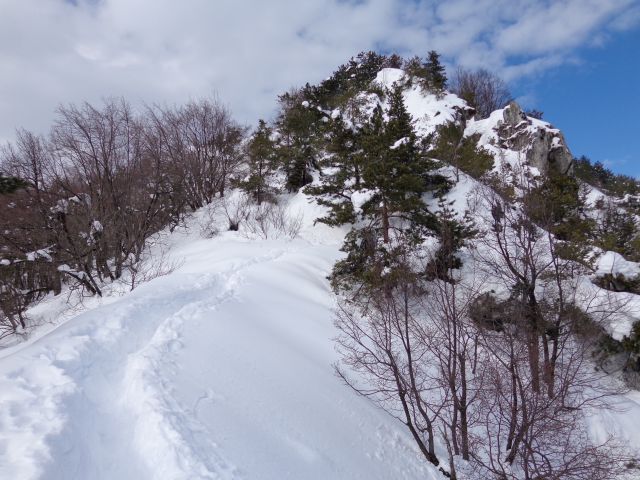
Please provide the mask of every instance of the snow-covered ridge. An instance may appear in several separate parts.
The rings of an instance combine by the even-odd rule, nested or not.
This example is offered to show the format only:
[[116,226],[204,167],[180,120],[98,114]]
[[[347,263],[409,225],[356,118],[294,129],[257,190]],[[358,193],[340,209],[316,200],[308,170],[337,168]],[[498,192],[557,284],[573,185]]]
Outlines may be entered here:
[[[0,478],[93,479],[236,479],[327,479],[443,479],[442,474],[423,461],[404,426],[353,393],[332,372],[338,357],[333,347],[333,297],[325,277],[341,254],[339,250],[345,231],[313,223],[324,212],[303,193],[283,197],[290,211],[303,212],[304,222],[300,239],[251,240],[241,232],[226,232],[213,239],[200,238],[198,225],[202,211],[190,219],[188,227],[163,236],[169,258],[178,268],[128,293],[115,288],[102,299],[89,299],[74,312],[67,312],[65,322],[0,355]],[[432,134],[440,124],[459,119],[467,104],[453,94],[427,95],[414,85],[403,94],[420,136]],[[594,416],[593,427],[602,437],[612,430],[620,440],[639,445],[640,395],[633,393],[618,399],[626,410]],[[522,153],[500,144],[499,131],[505,110],[498,110],[488,120],[468,121],[466,135],[481,133],[480,143],[516,167],[523,162]],[[459,216],[464,214],[479,183],[462,172],[460,180],[446,196]],[[62,297],[36,305],[31,313],[44,321],[60,314]],[[608,253],[601,257],[599,270],[626,271],[637,267]],[[385,69],[376,80],[387,87],[405,80],[401,70]],[[611,324],[611,332],[617,339],[628,333],[633,317]],[[552,126],[532,118],[524,127],[531,133],[544,129],[554,134]],[[356,210],[368,199],[371,192],[359,191],[351,196]],[[453,180],[453,169],[445,165],[439,172]],[[584,288],[599,291],[585,276]],[[432,210],[437,208],[437,198],[426,198]],[[438,456],[446,458],[444,446],[438,444]],[[464,251],[465,262],[472,257]]]
[[[343,231],[313,224],[318,209],[301,193],[288,200],[292,211],[303,209],[305,217],[302,237],[295,240],[249,240],[239,232],[228,232],[212,239],[200,238],[197,215],[190,220],[189,228],[165,235],[163,243],[168,249],[168,259],[181,267],[128,293],[115,289],[103,299],[88,299],[64,324],[25,343],[3,351],[0,366],[0,478],[41,479],[224,479],[247,478],[274,479],[389,479],[440,478],[438,473],[424,464],[403,426],[353,393],[334,374],[332,364],[338,359],[331,340],[335,335],[332,319],[333,298],[325,278],[339,254]],[[35,307],[31,315],[44,319],[57,315],[62,307],[58,296]]]
[[[416,132],[419,136],[426,136],[435,132],[439,125],[458,120],[461,113],[469,108],[465,101],[454,94],[446,91],[441,97],[431,93],[425,93],[419,85],[413,85],[403,91],[403,97],[408,111],[414,119]],[[390,89],[396,84],[404,85],[408,77],[402,69],[384,68],[378,74],[374,83]]]

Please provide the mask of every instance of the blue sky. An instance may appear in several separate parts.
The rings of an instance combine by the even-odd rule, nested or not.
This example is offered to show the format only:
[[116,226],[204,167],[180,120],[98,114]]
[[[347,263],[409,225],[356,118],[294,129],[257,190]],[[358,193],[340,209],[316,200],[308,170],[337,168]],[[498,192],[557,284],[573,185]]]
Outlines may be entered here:
[[600,160],[613,171],[640,177],[640,29],[636,28],[630,31],[620,32],[610,38],[601,46],[581,49],[575,53],[580,63],[556,67],[535,78],[512,82],[514,95],[529,97],[528,104],[544,112],[544,118],[562,130],[574,155],[585,155],[595,161]]
[[277,95],[292,87],[320,81],[358,52],[373,49],[397,52],[407,57],[437,49],[450,64],[492,70],[509,82],[515,95],[529,105],[545,112],[545,118],[564,131],[572,151],[607,163],[613,170],[638,175],[639,134],[635,117],[639,109],[640,0],[180,0],[0,0],[0,142],[11,141],[17,126],[45,134],[52,123],[57,105],[87,101],[98,104],[105,97],[122,96],[136,106],[152,103],[172,104],[216,94],[241,121],[254,126],[258,118],[273,115]]

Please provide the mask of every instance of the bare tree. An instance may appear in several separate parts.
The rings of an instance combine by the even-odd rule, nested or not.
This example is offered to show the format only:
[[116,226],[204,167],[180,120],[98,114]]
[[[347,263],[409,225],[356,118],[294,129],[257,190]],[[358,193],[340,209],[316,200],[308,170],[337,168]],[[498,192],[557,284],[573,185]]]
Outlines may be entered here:
[[562,242],[534,223],[528,215],[527,194],[540,179],[529,176],[526,169],[518,170],[520,190],[515,196],[500,194],[507,189],[479,187],[476,217],[484,225],[474,256],[477,265],[493,282],[502,299],[501,320],[489,322],[479,330],[479,347],[486,379],[481,411],[483,415],[484,440],[473,458],[493,474],[503,478],[603,478],[612,478],[619,473],[626,454],[623,449],[614,450],[612,441],[597,445],[588,434],[586,417],[591,408],[608,408],[605,399],[622,391],[606,381],[603,373],[594,371],[590,361],[590,348],[598,337],[584,334],[585,325],[602,323],[622,307],[613,299],[584,288],[579,276],[586,274],[585,266],[561,256]]
[[475,108],[479,118],[486,118],[495,110],[502,108],[508,104],[513,98],[506,84],[501,78],[485,69],[479,69],[474,71],[459,67],[456,71],[451,81],[451,88],[453,92],[466,101]]
[[393,278],[387,277],[380,288],[355,301],[340,301],[335,322],[340,333],[337,342],[343,365],[359,374],[358,380],[351,378],[341,365],[336,367],[339,376],[355,391],[371,400],[405,424],[425,459],[436,466],[440,464],[435,448],[436,421],[444,405],[438,385],[431,382],[431,375],[425,364],[425,357],[428,351],[425,343],[416,338],[414,326],[419,300],[416,284],[411,280],[416,277],[408,270],[403,268]]
[[230,112],[216,101],[202,100],[174,109],[147,108],[141,115],[122,99],[108,99],[98,106],[87,103],[59,107],[49,138],[41,137],[23,130],[17,132],[15,143],[3,147],[0,152],[3,173],[18,178],[21,188],[17,192],[2,194],[0,201],[0,235],[3,251],[0,267],[0,306],[10,330],[26,326],[24,312],[32,302],[49,292],[60,293],[63,281],[73,290],[79,289],[91,295],[101,295],[104,283],[120,278],[127,269],[136,281],[145,276],[146,266],[140,263],[150,237],[163,228],[176,226],[189,207],[197,208],[224,194],[243,157],[243,141],[245,130],[232,119]]

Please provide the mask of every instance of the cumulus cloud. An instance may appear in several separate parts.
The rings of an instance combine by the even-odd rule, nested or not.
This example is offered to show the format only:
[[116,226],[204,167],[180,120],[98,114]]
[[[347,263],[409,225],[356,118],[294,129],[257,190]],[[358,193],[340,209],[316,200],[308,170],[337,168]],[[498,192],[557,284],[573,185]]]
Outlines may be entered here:
[[45,132],[58,104],[86,100],[94,102],[105,96],[124,96],[134,103],[174,103],[217,92],[241,120],[252,123],[260,116],[269,116],[273,110],[275,96],[293,86],[318,81],[358,51],[371,49],[423,56],[432,48],[441,52],[449,63],[496,70],[509,79],[526,77],[575,59],[576,49],[605,39],[609,34],[637,26],[640,19],[636,0],[451,0],[443,2],[424,0],[181,0],[0,0],[0,139],[10,139],[16,126]]

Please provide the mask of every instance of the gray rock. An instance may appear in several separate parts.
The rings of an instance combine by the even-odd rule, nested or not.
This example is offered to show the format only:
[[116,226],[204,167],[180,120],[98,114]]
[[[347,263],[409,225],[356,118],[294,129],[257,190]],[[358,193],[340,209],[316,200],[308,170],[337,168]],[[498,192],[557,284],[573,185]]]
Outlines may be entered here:
[[527,121],[527,117],[520,107],[515,101],[511,101],[508,105],[503,112],[503,117],[505,124],[515,127],[523,121]]
[[512,101],[503,111],[503,121],[499,125],[497,129],[503,147],[524,153],[528,164],[538,169],[541,173],[546,174],[552,169],[564,174],[573,174],[573,156],[566,145],[564,137],[560,131],[551,127],[537,125],[527,116],[516,102]]

